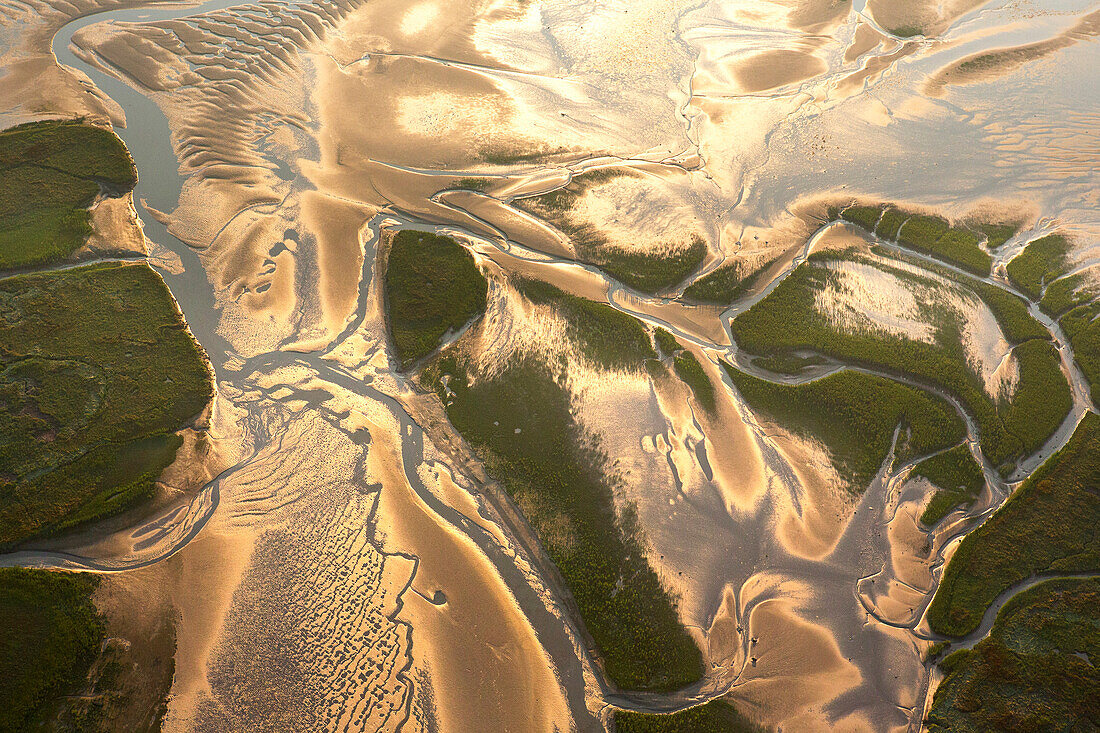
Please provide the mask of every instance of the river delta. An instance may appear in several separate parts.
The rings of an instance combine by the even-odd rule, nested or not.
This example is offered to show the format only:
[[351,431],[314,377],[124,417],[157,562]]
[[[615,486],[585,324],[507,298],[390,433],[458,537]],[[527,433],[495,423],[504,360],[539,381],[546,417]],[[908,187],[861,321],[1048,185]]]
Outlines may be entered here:
[[0,405],[9,426],[0,431],[1,730],[705,731],[1090,729],[1100,717],[1098,578],[1100,571],[1100,290],[1098,6],[1085,0],[774,0],[603,0],[258,0],[0,0]]

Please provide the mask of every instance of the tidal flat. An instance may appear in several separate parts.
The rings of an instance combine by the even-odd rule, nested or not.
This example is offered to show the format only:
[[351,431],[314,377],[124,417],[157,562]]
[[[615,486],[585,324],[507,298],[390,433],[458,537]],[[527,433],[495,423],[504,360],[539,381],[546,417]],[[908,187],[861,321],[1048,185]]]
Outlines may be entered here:
[[[165,418],[134,427],[130,452],[91,455],[87,478],[134,477],[114,492],[94,483],[0,556],[0,563],[78,586],[66,604],[100,629],[102,652],[56,687],[67,704],[34,708],[59,729],[466,731],[781,730],[911,731],[1022,725],[1088,719],[1096,682],[1072,637],[1090,634],[1088,562],[1042,589],[1048,570],[1013,565],[1009,587],[998,591],[973,632],[951,637],[933,619],[953,586],[972,599],[995,570],[962,551],[971,537],[991,544],[1028,496],[1030,526],[1050,531],[1061,491],[1078,480],[1066,466],[1094,418],[1100,371],[1096,199],[1096,8],[1084,0],[1034,8],[980,0],[738,3],[427,0],[152,3],[141,0],[0,0],[0,115],[3,126],[95,127],[78,147],[23,146],[0,167],[10,178],[1,285],[90,271],[117,278],[115,290],[50,290],[58,312],[26,339],[4,394],[33,439],[10,445],[21,474],[0,470],[4,489],[45,504],[50,450],[65,451],[100,403]],[[134,337],[121,364],[96,351],[53,364],[33,346],[69,329],[91,308],[120,308]],[[139,372],[130,361],[162,345],[189,375],[193,334],[218,382]],[[151,301],[178,305],[186,330],[160,319]],[[54,177],[52,160],[93,165]],[[177,413],[155,397],[163,391],[181,399]]]

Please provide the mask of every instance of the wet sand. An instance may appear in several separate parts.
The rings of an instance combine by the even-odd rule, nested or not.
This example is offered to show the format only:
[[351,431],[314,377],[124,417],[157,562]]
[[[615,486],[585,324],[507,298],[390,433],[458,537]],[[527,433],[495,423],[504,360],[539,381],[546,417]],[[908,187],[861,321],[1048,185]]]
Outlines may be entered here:
[[[737,356],[724,322],[737,311],[630,293],[591,266],[578,265],[568,239],[523,211],[513,197],[551,191],[588,167],[617,163],[641,172],[621,191],[595,190],[578,213],[621,243],[650,246],[681,230],[705,234],[710,252],[702,272],[739,258],[765,273],[751,299],[803,255],[826,202],[849,199],[903,201],[961,219],[977,209],[1023,212],[1025,232],[1057,225],[1096,234],[1094,94],[1074,79],[1098,61],[1086,2],[1030,14],[976,2],[758,3],[450,4],[340,3],[216,6],[90,24],[73,36],[79,58],[124,80],[164,112],[184,180],[177,201],[156,202],[171,234],[150,246],[180,279],[168,281],[215,363],[225,412],[216,417],[226,472],[164,519],[152,542],[125,536],[80,549],[105,568],[136,567],[133,593],[155,595],[176,612],[176,668],[166,729],[564,730],[595,729],[610,707],[667,709],[723,694],[760,721],[789,729],[916,730],[929,686],[920,620],[952,542],[1001,501],[1010,486],[991,486],[974,507],[930,531],[914,521],[931,489],[895,465],[856,498],[816,444],[757,421],[724,380],[716,360]],[[707,657],[708,674],[698,688],[659,698],[611,692],[561,618],[552,588],[515,534],[487,509],[476,465],[455,461],[409,418],[410,387],[387,355],[376,268],[385,229],[410,225],[454,234],[481,257],[490,276],[533,276],[672,330],[702,363],[718,395],[715,414],[704,414],[683,383],[606,373],[578,359],[547,313],[493,311],[509,323],[485,355],[548,344],[570,357],[582,422],[619,456],[659,574],[682,597],[681,615]],[[0,110],[8,123],[48,114],[81,114],[140,126],[155,110],[121,107],[52,60],[50,38],[70,17],[121,5],[49,6],[38,1],[5,5]],[[130,249],[140,246],[127,207],[117,204],[95,214]],[[1004,345],[974,316],[976,361],[1002,363]],[[867,243],[839,226],[816,237],[817,249],[865,247]],[[489,177],[483,191],[446,192],[465,177]],[[963,66],[990,53],[998,63],[978,75]],[[1084,236],[1075,258],[1088,263],[1097,239]],[[162,176],[137,160],[142,178]],[[1005,376],[989,369],[990,389]],[[850,302],[864,316],[874,304]]]

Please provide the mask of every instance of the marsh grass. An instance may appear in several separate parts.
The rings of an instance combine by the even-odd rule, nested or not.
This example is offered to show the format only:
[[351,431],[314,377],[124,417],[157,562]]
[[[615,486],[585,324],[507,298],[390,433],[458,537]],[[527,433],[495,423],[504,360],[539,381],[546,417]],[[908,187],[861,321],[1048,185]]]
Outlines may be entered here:
[[965,425],[952,408],[941,400],[921,390],[880,377],[852,371],[844,371],[801,385],[778,384],[746,374],[722,361],[723,367],[741,396],[753,410],[790,431],[824,444],[840,474],[849,478],[855,494],[864,491],[879,470],[891,447],[895,429],[900,425],[904,428],[894,458],[903,461],[950,447],[965,438]]
[[514,281],[519,292],[532,303],[550,306],[566,321],[571,335],[586,357],[607,368],[639,372],[644,361],[657,357],[648,333],[640,321],[604,303],[599,303],[569,294],[545,282],[517,277]]
[[1040,306],[1044,313],[1054,318],[1058,318],[1068,312],[1079,306],[1087,304],[1095,298],[1096,294],[1087,288],[1088,278],[1087,273],[1077,273],[1052,281],[1044,291]]
[[716,409],[717,403],[716,391],[709,377],[698,360],[692,353],[685,350],[675,356],[673,362],[675,372],[690,388],[700,406],[708,413],[713,415]]
[[44,729],[54,703],[62,696],[76,691],[97,654],[104,635],[104,624],[90,599],[100,580],[94,575],[11,568],[0,568],[0,646],[0,731],[26,731]]
[[668,715],[617,711],[614,716],[614,729],[616,733],[762,733],[766,730],[737,711],[733,705],[723,700],[713,700],[702,705]]
[[0,132],[0,269],[14,269],[53,263],[65,259],[82,246],[91,232],[89,207],[99,194],[122,195],[137,183],[132,160],[121,141],[110,130],[83,124],[79,121],[45,121],[25,124]]
[[394,236],[387,263],[384,281],[388,320],[397,362],[404,370],[436,349],[446,333],[457,330],[470,320],[484,312],[486,306],[487,282],[470,254],[452,238],[411,230],[402,230]]
[[[969,365],[954,318],[938,318],[938,340],[931,344],[908,339],[886,338],[867,332],[845,332],[832,325],[814,306],[814,294],[824,287],[828,272],[819,265],[837,256],[817,253],[797,269],[763,300],[731,322],[731,331],[739,346],[757,356],[782,356],[811,351],[851,363],[909,376],[939,387],[961,399],[980,425],[984,455],[1005,475],[1012,471],[1018,459],[1037,450],[1059,426],[1073,403],[1055,348],[1046,340],[1026,341],[1015,349],[1020,372],[1014,399],[1003,405],[986,395],[983,383]],[[1018,300],[992,300],[1002,312],[1027,313]],[[1021,335],[1034,326],[1008,322],[1005,334]],[[890,270],[901,279],[914,279],[913,275],[900,270]]]
[[663,328],[655,328],[654,339],[662,355],[667,356],[671,356],[683,350],[676,338],[669,332]]
[[1015,224],[1007,223],[975,222],[970,225],[984,234],[987,238],[986,245],[987,249],[992,250],[997,250],[1002,246],[1019,231],[1019,225]]
[[913,469],[913,476],[923,476],[938,488],[920,517],[920,521],[927,526],[933,526],[957,506],[971,506],[985,485],[984,475],[966,445],[962,444],[950,450],[924,460]]
[[456,180],[453,184],[451,188],[483,192],[490,186],[490,179],[481,177],[464,177]]
[[212,396],[210,374],[198,346],[188,332],[164,283],[146,264],[102,264],[55,272],[21,275],[0,280],[0,407],[10,418],[0,422],[0,547],[118,513],[151,495],[155,478],[172,459],[181,440],[173,433],[204,409]]
[[1093,302],[1086,305],[1079,306],[1062,316],[1059,323],[1069,340],[1073,350],[1075,359],[1082,372],[1089,383],[1093,402],[1100,404],[1100,302]]
[[926,722],[930,731],[1074,731],[1095,730],[1100,713],[1100,668],[1094,661],[1100,657],[1100,578],[1050,580],[1037,585],[1013,597],[998,614],[990,634],[972,649],[955,652],[939,663],[945,677],[936,690]]
[[986,609],[1001,592],[1018,582],[1042,573],[1100,570],[1100,416],[1088,412],[1066,446],[1035,471],[991,518],[963,539],[948,565],[928,613],[930,627],[939,634],[962,637],[977,628]]
[[807,367],[822,365],[828,361],[820,356],[812,355],[804,357],[791,354],[782,354],[773,356],[757,357],[752,360],[754,366],[777,374],[796,375],[801,374]]
[[726,305],[742,297],[758,284],[763,272],[767,269],[768,263],[757,269],[751,271],[740,259],[726,263],[698,279],[685,289],[684,297],[690,301]]
[[677,285],[698,269],[706,257],[708,249],[706,239],[696,234],[692,235],[687,246],[655,251],[636,251],[614,245],[598,227],[578,220],[572,212],[584,192],[595,186],[618,178],[636,175],[628,169],[605,168],[576,175],[568,185],[545,194],[520,200],[519,206],[548,220],[569,237],[577,253],[579,261],[596,266],[625,285],[645,293],[657,293]]
[[[979,234],[965,225],[953,225],[943,217],[920,214],[904,210],[888,204],[875,205],[853,205],[845,207],[830,207],[827,218],[834,219],[841,218],[879,236],[915,251],[958,266],[977,275],[989,275],[993,258],[979,247]],[[987,224],[980,226],[979,231],[1000,233],[1004,227],[1014,233],[1016,228],[1010,225]]]
[[1051,234],[1028,244],[1024,250],[1010,261],[1006,268],[1009,279],[1033,300],[1038,301],[1042,297],[1044,284],[1049,280],[1060,275],[1065,265],[1066,257],[1072,247],[1069,240],[1061,234]]
[[454,426],[479,454],[490,474],[500,480],[521,510],[569,588],[585,626],[596,645],[608,678],[622,689],[671,691],[699,679],[703,672],[701,653],[680,623],[676,609],[677,601],[664,587],[647,560],[645,542],[632,506],[617,510],[614,499],[618,481],[597,441],[576,423],[573,399],[549,367],[534,357],[518,357],[491,380],[475,374],[475,367],[460,354],[445,354],[428,364],[421,381],[439,395]]

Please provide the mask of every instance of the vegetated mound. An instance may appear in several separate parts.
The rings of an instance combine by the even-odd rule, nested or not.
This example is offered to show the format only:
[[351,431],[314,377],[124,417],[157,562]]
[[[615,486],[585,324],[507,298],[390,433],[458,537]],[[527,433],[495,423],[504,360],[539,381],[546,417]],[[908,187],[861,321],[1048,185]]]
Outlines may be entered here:
[[970,650],[961,650],[945,658],[939,665],[946,676],[937,689],[926,721],[930,731],[979,732],[998,730],[1007,731],[1095,730],[1100,717],[1100,668],[1094,660],[1100,659],[1100,578],[1048,580],[1016,595],[1000,610],[989,636]]
[[753,411],[795,433],[817,441],[824,445],[841,475],[849,478],[853,489],[862,493],[876,475],[890,450],[895,430],[900,424],[905,430],[899,437],[895,458],[902,461],[953,446],[965,437],[965,426],[953,409],[942,400],[916,388],[862,372],[845,371],[800,385],[778,384],[746,374],[723,362],[723,366],[737,390]]
[[100,580],[93,575],[4,568],[0,570],[0,626],[4,631],[0,636],[0,730],[11,731],[34,730],[44,726],[58,698],[71,693],[84,681],[86,673],[99,651],[104,634],[104,624],[90,599]]
[[153,495],[155,480],[173,459],[182,439],[175,433],[205,408],[213,396],[210,374],[200,349],[186,328],[175,303],[160,277],[146,264],[99,264],[68,270],[14,276],[0,280],[0,407],[7,415],[0,423],[0,547],[122,512]]
[[458,329],[486,309],[487,282],[470,254],[452,238],[411,230],[402,230],[394,236],[385,273],[385,293],[389,323],[397,360],[403,369],[432,353],[447,333]]
[[1008,277],[1016,286],[1033,300],[1038,301],[1042,298],[1045,286],[1051,278],[1056,277],[1063,271],[1071,245],[1069,240],[1061,234],[1052,234],[1028,243],[1024,250],[1010,261],[1006,267]]
[[956,507],[962,505],[971,506],[985,485],[985,479],[981,469],[971,453],[967,445],[963,444],[952,449],[926,459],[916,466],[912,472],[913,476],[923,476],[938,488],[920,517],[920,521],[927,526],[934,525]]
[[656,358],[656,354],[646,330],[638,320],[604,303],[595,302],[565,292],[545,282],[528,279],[516,279],[515,284],[520,293],[533,304],[549,306],[566,322],[570,338],[575,341],[586,358],[605,368],[632,371],[638,371],[646,359]]
[[[706,241],[698,232],[687,235],[669,234],[665,240],[643,244],[637,241],[639,230],[633,232],[635,241],[625,245],[618,240],[630,235],[626,232],[614,237],[602,226],[607,222],[593,221],[577,211],[592,189],[613,189],[616,181],[631,181],[638,175],[628,169],[605,168],[576,175],[566,186],[549,193],[520,200],[516,203],[524,209],[547,220],[570,238],[580,261],[596,266],[624,284],[645,293],[654,293],[666,290],[682,282],[700,267],[706,257],[708,249]],[[605,209],[617,212],[614,221],[627,217],[620,205],[622,201],[608,201]],[[651,218],[644,219],[648,229],[654,225]],[[638,198],[631,194],[628,199]]]
[[[608,679],[623,689],[672,691],[698,680],[704,674],[701,652],[679,621],[675,598],[666,590],[647,559],[645,543],[633,508],[615,505],[620,480],[609,458],[576,418],[576,405],[566,383],[568,365],[542,354],[514,353],[505,364],[494,363],[487,372],[465,343],[477,340],[473,331],[453,349],[434,358],[423,370],[421,382],[439,395],[452,424],[480,456],[488,472],[502,484],[522,512],[571,593],[581,620],[594,642]],[[537,283],[523,282],[519,290],[543,305],[550,305],[569,325],[569,338],[578,340],[578,347],[595,364],[640,371],[645,360],[656,355],[642,324],[604,304],[589,302]]]
[[754,288],[762,284],[765,274],[783,255],[783,249],[774,245],[769,248],[738,253],[715,269],[697,279],[685,289],[683,295],[686,300],[701,303],[727,305],[746,295]]
[[734,706],[724,700],[713,700],[705,704],[672,714],[652,714],[623,711],[617,711],[614,716],[614,733],[763,733],[764,728],[755,724],[737,711]]
[[0,269],[13,269],[53,263],[67,258],[84,244],[91,231],[89,207],[99,195],[120,196],[136,186],[136,172],[130,155],[119,138],[110,130],[77,121],[32,122],[0,132]]
[[[890,263],[819,253],[811,256],[761,301],[732,321],[730,331],[742,349],[759,356],[817,353],[847,362],[916,378],[958,397],[979,423],[983,453],[1005,475],[1012,471],[1017,460],[1038,450],[1067,415],[1073,401],[1055,349],[1049,341],[1031,336],[1047,332],[1029,316],[1019,299],[994,287],[968,289],[960,282],[921,272],[907,262]],[[965,306],[976,314],[986,307],[1007,339],[1025,338],[1010,349],[1017,366],[1012,394],[990,393],[990,377],[999,385],[1010,375],[995,370],[980,376],[976,361],[987,357],[978,343],[968,348],[965,333],[976,339],[988,334],[988,324],[969,322],[957,307]],[[832,288],[852,302],[821,302],[821,295]],[[879,286],[867,278],[873,271],[888,279],[891,287]],[[910,288],[925,295],[909,298],[908,313],[899,311]],[[945,299],[949,295],[960,302],[950,305]],[[871,313],[871,306],[880,307],[882,314]],[[1004,359],[993,362],[999,368]]]
[[992,257],[979,246],[981,235],[986,235],[987,247],[994,249],[1014,234],[1017,228],[1010,224],[978,224],[973,227],[953,224],[942,217],[917,213],[888,204],[830,207],[828,215],[831,220],[843,219],[881,237],[913,250],[957,266],[978,275],[989,275]]
[[1100,415],[1087,413],[1066,445],[1028,478],[990,519],[963,539],[947,567],[928,613],[928,622],[935,632],[950,636],[963,636],[977,629],[986,610],[998,595],[1020,581],[1042,574],[1100,570]]
[[1097,297],[1099,279],[1095,266],[1072,272],[1069,254],[1073,244],[1063,234],[1055,233],[1032,242],[1007,265],[1008,275],[1017,286],[1035,298],[1041,297],[1040,306],[1045,313],[1056,319],[1068,338],[1078,365],[1089,383],[1093,402],[1100,402],[1100,301]]

